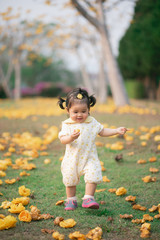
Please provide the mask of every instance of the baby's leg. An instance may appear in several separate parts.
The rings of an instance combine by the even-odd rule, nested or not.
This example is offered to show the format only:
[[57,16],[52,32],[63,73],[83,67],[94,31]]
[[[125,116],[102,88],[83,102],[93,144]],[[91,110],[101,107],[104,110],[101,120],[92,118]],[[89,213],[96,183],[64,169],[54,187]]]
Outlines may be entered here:
[[76,195],[76,186],[68,186],[70,187],[66,187],[66,191],[67,199],[73,197],[77,196]]
[[94,195],[96,188],[97,184],[93,183],[86,183],[85,191],[85,195],[89,195],[94,196]]

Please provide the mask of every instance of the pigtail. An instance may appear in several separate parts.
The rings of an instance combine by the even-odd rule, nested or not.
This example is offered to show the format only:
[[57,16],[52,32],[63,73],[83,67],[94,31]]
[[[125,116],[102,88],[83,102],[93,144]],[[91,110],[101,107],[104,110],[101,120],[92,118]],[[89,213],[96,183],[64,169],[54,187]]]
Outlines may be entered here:
[[65,109],[64,104],[66,102],[63,98],[59,97],[59,99],[58,104],[61,109]]
[[92,94],[89,98],[89,102],[91,108],[92,107],[96,104],[96,99]]

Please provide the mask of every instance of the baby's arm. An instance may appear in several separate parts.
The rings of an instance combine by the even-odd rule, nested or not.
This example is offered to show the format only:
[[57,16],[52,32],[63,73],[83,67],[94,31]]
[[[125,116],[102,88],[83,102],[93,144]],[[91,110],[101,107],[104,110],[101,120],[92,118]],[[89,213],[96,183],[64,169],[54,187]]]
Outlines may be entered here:
[[79,137],[80,133],[80,132],[75,131],[70,135],[64,135],[60,137],[60,140],[62,144],[68,144],[72,142]]
[[124,127],[120,127],[116,129],[104,128],[102,130],[99,134],[100,136],[105,137],[112,136],[118,134],[122,135],[126,133],[126,131],[130,130]]

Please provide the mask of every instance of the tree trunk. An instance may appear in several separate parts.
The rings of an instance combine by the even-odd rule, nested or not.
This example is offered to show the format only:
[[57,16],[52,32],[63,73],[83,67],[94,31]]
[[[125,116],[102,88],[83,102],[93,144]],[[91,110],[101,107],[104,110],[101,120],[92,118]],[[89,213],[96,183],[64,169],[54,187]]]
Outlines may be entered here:
[[144,85],[146,94],[148,98],[153,100],[156,99],[156,94],[157,96],[156,92],[157,88],[156,90],[156,84],[154,79],[153,81],[150,77],[146,76],[144,79]]
[[99,13],[102,26],[100,29],[101,37],[102,41],[102,45],[104,49],[104,55],[107,65],[107,69],[108,77],[114,101],[117,106],[122,106],[129,103],[128,97],[125,89],[123,79],[122,77],[117,63],[116,60],[113,55],[112,50],[109,39],[105,21],[102,3],[102,0],[98,0],[99,11],[97,12]]
[[5,79],[2,83],[2,87],[8,99],[9,97],[11,99],[13,97],[12,92],[9,87],[6,80]]
[[[100,61],[100,66],[99,75],[100,79],[99,84],[100,82],[99,87],[99,99],[100,103],[105,103],[107,98],[107,91],[106,76],[104,68],[105,56],[104,50],[103,47],[103,39],[101,35],[101,44]],[[99,4],[98,13],[98,17],[99,21],[105,23],[105,21],[104,14],[102,14],[102,10],[100,5]]]
[[102,39],[104,47],[105,57],[107,64],[107,69],[108,77],[111,89],[112,94],[114,101],[117,106],[122,106],[130,103],[126,92],[124,84],[123,79],[120,72],[117,64],[112,52],[107,36],[105,32],[102,32]]
[[0,67],[0,71],[1,85],[7,97],[8,98],[12,98],[12,92],[10,88],[9,87],[9,81],[13,70],[13,66],[12,59],[10,59],[6,75],[5,74],[3,71],[1,64]]
[[107,98],[107,87],[106,80],[106,76],[104,68],[104,58],[103,53],[102,51],[100,62],[99,78],[98,96],[99,102],[101,103],[105,103]]
[[83,80],[84,85],[87,89],[90,94],[93,94],[93,88],[91,82],[91,81],[87,72],[84,64],[80,55],[80,53],[79,53],[77,48],[75,48],[75,51],[78,57],[80,65],[80,68]]
[[158,86],[156,93],[156,99],[159,100],[160,100],[160,80]]
[[[92,16],[84,9],[82,5],[79,4],[78,0],[71,0],[72,3],[75,7],[81,14],[83,16],[97,29],[100,34],[102,39],[107,66],[108,78],[110,85],[114,101],[117,106],[122,106],[130,103],[126,92],[122,76],[121,75],[115,58],[114,58],[110,44],[108,35],[105,23],[104,23],[100,21],[96,18]],[[97,0],[99,8],[99,12],[102,16],[101,15],[101,19],[104,19],[103,15],[104,15],[103,11],[102,0]]]
[[19,99],[21,98],[21,69],[19,55],[18,56],[15,63],[15,86],[14,99],[18,100]]

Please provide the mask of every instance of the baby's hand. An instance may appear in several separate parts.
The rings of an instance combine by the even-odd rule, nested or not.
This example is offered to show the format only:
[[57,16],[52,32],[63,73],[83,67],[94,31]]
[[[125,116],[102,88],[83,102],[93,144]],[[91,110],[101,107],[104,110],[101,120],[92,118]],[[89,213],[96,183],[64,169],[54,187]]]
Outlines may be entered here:
[[124,127],[120,127],[118,128],[117,129],[117,133],[121,135],[125,134],[127,132],[125,131],[129,131],[130,130]]
[[80,134],[80,130],[78,129],[74,130],[74,131],[71,135],[71,137],[73,141],[78,138]]

